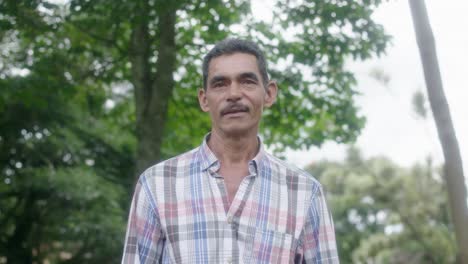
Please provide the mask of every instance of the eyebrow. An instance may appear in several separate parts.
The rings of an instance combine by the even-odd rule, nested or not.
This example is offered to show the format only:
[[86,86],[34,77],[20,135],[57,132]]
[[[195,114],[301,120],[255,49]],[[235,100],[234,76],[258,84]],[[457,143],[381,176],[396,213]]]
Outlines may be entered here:
[[221,75],[217,75],[210,79],[209,83],[210,85],[214,85],[216,83],[221,81],[225,81],[227,79],[226,77]]

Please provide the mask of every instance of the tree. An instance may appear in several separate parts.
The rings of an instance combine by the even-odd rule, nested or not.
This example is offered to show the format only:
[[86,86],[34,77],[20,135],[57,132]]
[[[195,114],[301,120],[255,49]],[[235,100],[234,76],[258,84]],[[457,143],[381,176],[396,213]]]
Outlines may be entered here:
[[454,224],[457,241],[460,263],[468,263],[468,230],[466,227],[468,223],[468,219],[467,194],[462,162],[460,151],[448,105],[444,92],[438,63],[434,37],[430,25],[425,5],[423,0],[409,0],[415,31],[424,73],[428,96],[435,121],[444,156],[445,163],[444,165],[445,179],[447,183],[452,219]]
[[324,186],[329,204],[333,215],[341,262],[348,263],[450,263],[454,262],[456,253],[455,242],[451,224],[448,217],[448,203],[446,198],[443,194],[446,188],[439,171],[434,168],[430,159],[423,165],[415,165],[410,168],[401,168],[385,157],[362,158],[358,149],[350,147],[346,160],[342,163],[322,161],[312,165],[307,168]]
[[18,4],[11,2],[2,2],[1,8],[9,15],[2,15],[1,26],[0,112],[0,261],[10,263],[41,263],[46,260],[55,263],[113,263],[119,260],[125,225],[125,211],[129,197],[129,190],[133,183],[126,176],[132,172],[134,139],[121,120],[127,112],[119,106],[110,111],[102,107],[108,95],[95,83],[85,87],[74,82],[71,77],[81,74],[81,67],[68,63],[69,50],[66,43],[73,35],[65,34],[65,29],[41,14],[38,2]]
[[6,257],[8,263],[30,263],[36,261],[60,259],[59,254],[70,254],[69,263],[116,261],[120,257],[115,255],[121,248],[121,240],[124,234],[124,225],[125,205],[129,196],[126,191],[131,183],[118,174],[128,172],[133,161],[122,134],[116,136],[116,129],[93,116],[85,105],[80,105],[83,94],[79,89],[64,85],[61,69],[57,68],[57,79],[42,74],[41,68],[47,68],[50,74],[50,64],[56,64],[56,59],[44,60],[37,62],[27,77],[11,76],[0,81],[3,88],[0,100],[2,107],[0,123],[2,130],[0,134],[0,169],[3,175],[0,185],[0,256]]
[[[197,0],[171,1],[102,1],[98,3],[81,0],[75,0],[70,2],[70,13],[67,20],[71,26],[81,29],[83,33],[94,38],[97,42],[108,43],[107,50],[102,53],[102,60],[109,61],[108,68],[122,72],[123,79],[131,80],[135,95],[137,150],[137,171],[141,171],[158,160],[198,145],[202,136],[209,131],[209,119],[198,110],[195,91],[202,86],[200,68],[202,56],[207,53],[209,45],[229,36],[251,37],[265,49],[272,65],[271,75],[278,80],[282,89],[276,107],[266,113],[264,127],[276,127],[262,130],[266,143],[279,151],[289,148],[304,148],[314,145],[319,145],[326,140],[347,142],[355,139],[364,123],[364,118],[358,115],[353,100],[356,91],[352,88],[355,83],[353,74],[344,69],[344,60],[349,57],[365,59],[374,54],[380,54],[385,50],[389,37],[384,34],[382,27],[371,20],[373,9],[382,1],[367,1],[361,4],[347,1],[335,2],[312,0],[298,2],[292,1],[285,4],[280,0],[274,10],[275,20],[269,24],[255,20],[250,12],[249,1],[201,1]],[[115,53],[130,63],[130,67],[122,68],[115,60]],[[245,28],[244,32],[234,32],[230,29],[233,24],[239,24]],[[295,32],[289,41],[282,37],[283,32]],[[309,77],[302,74],[305,68],[312,69]],[[93,51],[95,45],[85,45],[84,50]]]

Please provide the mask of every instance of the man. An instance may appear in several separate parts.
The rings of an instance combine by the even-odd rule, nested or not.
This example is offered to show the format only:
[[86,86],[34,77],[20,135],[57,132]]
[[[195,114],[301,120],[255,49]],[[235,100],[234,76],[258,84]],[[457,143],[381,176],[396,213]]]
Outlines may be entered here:
[[203,63],[203,88],[197,94],[202,111],[210,114],[212,128],[200,147],[151,167],[142,174],[137,184],[131,208],[122,263],[338,263],[333,224],[326,204],[321,185],[311,176],[305,172],[289,165],[267,153],[257,135],[263,109],[274,104],[278,88],[274,81],[269,80],[264,56],[255,43],[237,39],[226,39],[215,46],[206,56]]

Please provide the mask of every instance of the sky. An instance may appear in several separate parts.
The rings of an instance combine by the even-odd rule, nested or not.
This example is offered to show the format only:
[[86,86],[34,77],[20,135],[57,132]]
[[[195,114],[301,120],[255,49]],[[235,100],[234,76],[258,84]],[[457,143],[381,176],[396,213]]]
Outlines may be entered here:
[[[443,156],[432,116],[424,120],[418,117],[413,110],[411,101],[413,93],[419,90],[426,93],[423,73],[409,8],[408,1],[385,1],[374,13],[373,19],[384,26],[386,32],[392,36],[392,44],[388,49],[386,55],[366,61],[349,61],[346,66],[354,73],[358,81],[357,90],[362,93],[357,99],[357,104],[361,109],[360,113],[367,118],[366,126],[356,143],[366,158],[378,155],[387,156],[400,165],[409,166],[418,162],[424,162],[429,155],[439,164],[443,162]],[[465,31],[468,27],[468,1],[464,0],[441,1],[427,0],[426,4],[436,44],[444,88],[451,112],[464,163],[465,175],[468,165],[468,91],[466,80],[468,73],[468,35]],[[328,142],[319,148],[315,147],[307,151],[288,151],[286,156],[288,161],[300,167],[325,159],[341,161],[345,156],[347,146]],[[271,0],[254,0],[252,6],[253,11],[256,16],[266,20],[271,19]],[[385,86],[371,77],[370,72],[376,69],[382,71],[390,77],[390,82]]]

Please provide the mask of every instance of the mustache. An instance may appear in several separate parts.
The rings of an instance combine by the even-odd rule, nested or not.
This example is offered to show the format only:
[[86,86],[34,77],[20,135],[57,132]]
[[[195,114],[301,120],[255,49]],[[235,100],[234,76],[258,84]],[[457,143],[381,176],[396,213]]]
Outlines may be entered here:
[[223,115],[235,112],[248,112],[249,110],[250,109],[246,106],[242,104],[238,103],[232,103],[225,107],[221,110],[221,115]]

